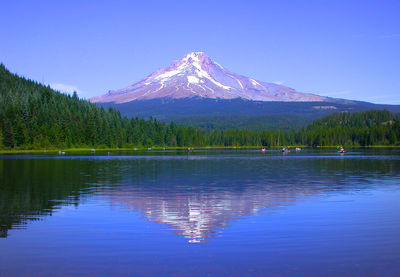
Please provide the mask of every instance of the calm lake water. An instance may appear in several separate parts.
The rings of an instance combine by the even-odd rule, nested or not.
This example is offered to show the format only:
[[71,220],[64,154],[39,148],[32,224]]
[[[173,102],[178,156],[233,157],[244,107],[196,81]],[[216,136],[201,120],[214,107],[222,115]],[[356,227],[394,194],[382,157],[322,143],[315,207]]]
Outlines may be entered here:
[[305,150],[298,153],[263,152],[256,150],[218,150],[125,152],[102,152],[67,155],[0,155],[0,276],[229,276],[400,276],[400,150],[351,150],[343,156],[334,150]]

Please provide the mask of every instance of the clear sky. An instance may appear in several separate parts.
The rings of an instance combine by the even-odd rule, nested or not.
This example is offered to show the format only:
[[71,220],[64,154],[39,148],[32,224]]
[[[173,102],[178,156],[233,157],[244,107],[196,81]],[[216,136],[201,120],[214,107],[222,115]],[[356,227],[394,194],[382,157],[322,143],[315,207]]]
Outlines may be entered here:
[[0,61],[13,72],[66,91],[76,89],[81,97],[89,97],[105,93],[111,89],[119,89],[134,83],[161,67],[168,66],[172,60],[181,59],[187,52],[202,51],[231,71],[263,81],[280,83],[300,91],[335,97],[362,100],[377,103],[400,104],[400,1],[237,1],[166,1],[52,1],[18,1],[0,0]]

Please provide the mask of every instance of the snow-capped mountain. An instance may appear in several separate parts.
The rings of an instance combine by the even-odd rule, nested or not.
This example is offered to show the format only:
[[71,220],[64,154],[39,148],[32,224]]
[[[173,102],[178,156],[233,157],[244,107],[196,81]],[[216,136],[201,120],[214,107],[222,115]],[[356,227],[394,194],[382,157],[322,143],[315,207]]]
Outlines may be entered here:
[[272,83],[263,82],[231,72],[201,52],[193,52],[188,54],[179,61],[174,61],[169,67],[158,70],[139,82],[125,88],[118,90],[111,90],[106,94],[91,98],[90,101],[98,103],[105,103],[109,102],[120,103],[124,103],[136,100],[145,100],[163,98],[178,99],[198,97],[202,98],[221,99],[230,99],[239,98],[248,100],[263,101],[311,102],[318,101],[328,101],[329,98],[312,94],[302,93],[290,88]]

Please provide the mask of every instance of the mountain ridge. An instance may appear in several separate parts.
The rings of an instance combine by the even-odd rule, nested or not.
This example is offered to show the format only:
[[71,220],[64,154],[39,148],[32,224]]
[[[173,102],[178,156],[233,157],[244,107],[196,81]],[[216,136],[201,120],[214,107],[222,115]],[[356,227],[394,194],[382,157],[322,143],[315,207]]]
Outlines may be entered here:
[[108,93],[91,98],[90,102],[103,103],[113,102],[117,104],[125,103],[137,100],[148,100],[162,98],[179,99],[196,97],[214,99],[234,99],[239,98],[254,101],[272,101],[295,102],[313,102],[338,101],[342,100],[308,93],[299,92],[292,88],[272,83],[260,81],[241,75],[235,73],[225,68],[202,52],[191,52],[181,59],[172,62],[168,67],[159,69],[136,83],[124,88],[116,90],[110,90]]

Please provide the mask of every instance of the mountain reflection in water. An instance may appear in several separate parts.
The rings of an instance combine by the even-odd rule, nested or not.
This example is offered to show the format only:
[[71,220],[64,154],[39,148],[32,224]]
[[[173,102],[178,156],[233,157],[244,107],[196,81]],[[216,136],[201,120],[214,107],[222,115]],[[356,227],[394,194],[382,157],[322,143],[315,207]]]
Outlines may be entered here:
[[400,160],[398,155],[374,155],[374,153],[356,153],[343,156],[327,153],[307,152],[290,155],[283,155],[275,153],[260,154],[259,152],[243,151],[205,152],[199,151],[188,154],[183,152],[156,152],[149,154],[113,153],[112,157],[99,154],[92,156],[67,156],[63,157],[40,155],[0,156],[0,236],[7,237],[8,230],[23,228],[29,220],[38,220],[55,212],[62,207],[68,205],[80,205],[88,199],[95,199],[104,205],[111,205],[139,211],[148,219],[163,225],[186,238],[188,242],[205,242],[210,237],[220,234],[229,223],[242,217],[262,212],[272,212],[310,196],[325,196],[331,193],[352,193],[362,190],[371,189],[380,184],[380,180],[386,180],[385,186],[397,185],[399,178]]

